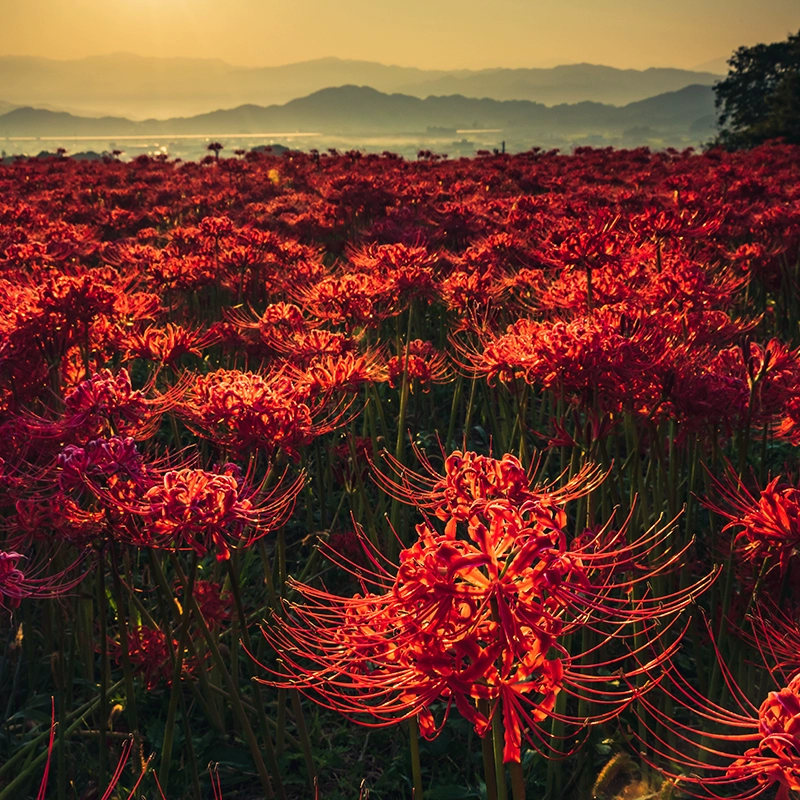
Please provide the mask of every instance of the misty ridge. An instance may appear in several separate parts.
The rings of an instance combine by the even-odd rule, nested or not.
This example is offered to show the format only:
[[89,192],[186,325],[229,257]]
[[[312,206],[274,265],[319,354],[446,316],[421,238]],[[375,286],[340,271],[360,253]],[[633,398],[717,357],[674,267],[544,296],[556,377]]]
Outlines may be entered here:
[[501,100],[526,100],[551,105],[589,101],[614,105],[624,105],[659,94],[678,90],[692,84],[711,86],[720,76],[714,73],[665,68],[626,70],[588,64],[565,65],[546,69],[498,69],[442,71],[383,65],[372,62],[328,58],[275,67],[255,68],[236,67],[216,59],[150,58],[127,54],[116,54],[65,61],[31,57],[0,57],[0,99],[8,104],[50,108],[87,116],[120,116],[135,120],[195,115],[219,108],[231,108],[245,104],[264,105],[282,104],[326,88],[348,85],[368,86],[383,93],[398,93],[420,98],[450,95]]
[[[492,129],[491,141],[508,140],[511,149],[526,149],[535,145],[562,146],[579,143],[684,147],[698,145],[713,133],[715,120],[712,84],[720,77],[716,73],[663,68],[630,71],[584,63],[550,68],[438,71],[328,58],[277,67],[241,68],[214,59],[146,58],[125,53],[67,61],[28,57],[1,57],[0,65],[0,140],[27,137],[116,137],[146,135],[249,135],[273,131],[308,131],[340,136],[420,134],[420,145],[432,136],[455,138],[479,129]],[[467,138],[452,144],[472,145]],[[8,141],[3,149],[14,151]]]

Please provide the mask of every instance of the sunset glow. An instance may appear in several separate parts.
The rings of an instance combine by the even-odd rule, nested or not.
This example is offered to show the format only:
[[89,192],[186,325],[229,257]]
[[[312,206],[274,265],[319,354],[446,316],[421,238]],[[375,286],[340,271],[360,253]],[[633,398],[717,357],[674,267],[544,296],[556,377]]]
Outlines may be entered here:
[[374,2],[370,0],[298,0],[292,4],[270,0],[130,0],[82,0],[76,2],[4,0],[0,53],[73,58],[125,50],[147,56],[220,58],[234,64],[258,66],[275,65],[331,56],[437,69],[550,66],[561,63],[589,62],[638,69],[654,66],[696,67],[714,59],[726,58],[737,45],[779,40],[800,26],[800,11],[795,0],[770,0],[756,4],[746,0],[722,0],[659,2],[572,0],[558,4],[531,3],[526,0],[501,0],[489,6],[478,0],[439,0],[435,4],[421,0]]

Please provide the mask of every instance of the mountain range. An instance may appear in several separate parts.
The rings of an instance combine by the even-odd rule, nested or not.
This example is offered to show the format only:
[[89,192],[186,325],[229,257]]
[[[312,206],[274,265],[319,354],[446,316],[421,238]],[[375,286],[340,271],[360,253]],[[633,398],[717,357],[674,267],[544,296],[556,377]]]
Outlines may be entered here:
[[323,89],[350,85],[369,86],[382,93],[398,93],[419,99],[454,95],[497,100],[524,100],[547,105],[572,104],[584,101],[621,106],[692,85],[710,86],[721,76],[713,72],[662,68],[627,70],[589,64],[573,64],[544,69],[427,70],[362,61],[325,58],[281,66],[254,68],[234,66],[218,59],[155,58],[119,53],[65,61],[36,57],[0,56],[0,93],[6,106],[28,106],[68,111],[75,115],[103,116],[110,115],[136,120],[197,115],[211,108],[236,108],[243,105],[272,106],[310,95]]
[[135,121],[120,117],[92,118],[28,107],[16,108],[0,116],[0,138],[25,137],[96,137],[107,141],[118,137],[187,135],[220,137],[271,132],[320,132],[325,135],[346,136],[420,134],[468,135],[473,132],[488,129],[496,132],[493,138],[514,141],[517,147],[528,147],[557,138],[575,140],[588,137],[623,140],[627,144],[644,144],[660,138],[664,145],[698,144],[712,133],[715,119],[713,90],[707,86],[694,85],[620,107],[592,102],[547,106],[529,101],[477,99],[457,95],[420,98],[397,93],[388,95],[369,87],[348,86],[325,89],[281,105],[267,106],[248,105],[187,117]]

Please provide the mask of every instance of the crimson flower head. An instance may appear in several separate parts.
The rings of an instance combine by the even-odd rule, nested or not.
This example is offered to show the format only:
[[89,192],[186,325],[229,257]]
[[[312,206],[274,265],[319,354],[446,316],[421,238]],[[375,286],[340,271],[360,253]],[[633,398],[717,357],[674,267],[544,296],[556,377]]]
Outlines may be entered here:
[[426,474],[421,475],[406,467],[388,454],[384,454],[385,461],[398,476],[399,483],[379,472],[375,476],[376,480],[387,492],[401,500],[433,514],[441,520],[456,519],[464,522],[476,508],[492,501],[502,500],[515,505],[534,500],[544,505],[560,505],[589,493],[603,480],[599,469],[588,464],[569,481],[559,488],[552,484],[532,486],[536,463],[531,470],[526,470],[515,456],[508,453],[497,459],[469,451],[454,451],[445,458],[443,475],[439,474],[424,454],[416,449],[416,454]]
[[741,480],[730,470],[723,480],[713,479],[723,499],[723,506],[707,503],[713,510],[730,520],[724,530],[738,530],[734,539],[735,548],[742,561],[758,566],[765,562],[769,568],[778,565],[783,575],[788,568],[790,559],[800,546],[800,488],[790,485],[778,478],[773,479],[757,496],[747,489]]
[[104,485],[126,478],[140,484],[146,479],[146,467],[132,437],[111,437],[90,441],[85,446],[67,445],[58,456],[58,464],[60,471],[58,478],[59,487],[65,491],[86,487],[87,482]]
[[265,449],[270,454],[281,448],[291,456],[296,456],[298,448],[312,440],[315,434],[311,410],[303,391],[288,377],[280,375],[271,378],[257,373],[234,370],[217,370],[206,375],[199,375],[187,394],[183,408],[188,421],[195,424],[210,438],[220,444],[244,451],[254,447]]
[[435,348],[431,342],[415,339],[408,344],[407,353],[392,357],[387,364],[388,376],[388,382],[392,388],[396,388],[402,381],[403,374],[407,373],[412,393],[415,384],[421,387],[427,393],[433,383],[444,383],[451,379],[445,354]]
[[[558,717],[578,728],[613,717],[656,681],[629,690],[620,677],[640,675],[673,655],[674,642],[644,665],[624,666],[631,654],[624,643],[638,635],[658,641],[671,627],[678,615],[714,578],[712,574],[686,589],[662,598],[643,588],[654,576],[678,564],[682,553],[670,554],[665,546],[669,530],[652,530],[630,541],[626,530],[602,529],[571,538],[564,503],[596,486],[597,471],[591,468],[561,489],[531,488],[531,478],[512,455],[494,459],[467,452],[453,454],[446,460],[445,475],[437,475],[429,462],[424,462],[428,476],[418,476],[390,459],[402,483],[380,480],[397,497],[414,503],[424,512],[433,511],[444,527],[429,519],[417,526],[417,540],[401,552],[396,568],[365,543],[371,566],[362,570],[353,559],[330,552],[330,558],[359,576],[364,592],[346,599],[307,585],[293,584],[306,603],[287,606],[285,618],[275,618],[263,633],[281,655],[282,670],[269,683],[299,688],[329,707],[366,724],[385,725],[416,715],[423,733],[432,738],[439,730],[430,706],[437,700],[445,702],[445,717],[453,705],[484,736],[495,714],[501,714],[505,731],[504,760],[519,761],[523,736],[543,753],[559,749],[537,726],[554,712],[556,697],[563,691],[590,702],[594,711],[579,718],[563,714]],[[622,645],[601,657],[596,647],[584,653],[570,652],[565,638],[587,625]],[[645,649],[635,644],[637,659]]]
[[252,503],[239,495],[239,483],[231,472],[219,474],[197,469],[183,469],[165,473],[162,484],[149,489],[144,496],[146,507],[145,524],[149,534],[161,546],[182,548],[188,546],[202,556],[210,549],[216,550],[218,559],[224,560],[230,557],[226,537],[239,538],[252,513]]
[[160,479],[150,482],[150,487],[133,502],[118,500],[109,492],[100,492],[99,497],[106,502],[113,504],[126,515],[125,538],[137,545],[169,550],[192,550],[201,557],[212,551],[218,560],[229,559],[231,547],[244,547],[284,524],[293,509],[295,499],[303,483],[303,475],[288,483],[282,479],[266,493],[263,486],[251,486],[235,464],[228,464],[216,472],[187,467],[166,471]]
[[215,330],[202,331],[168,323],[163,327],[152,326],[140,333],[130,333],[124,341],[126,359],[146,359],[174,369],[184,354],[201,355],[203,349],[216,342],[218,336]]

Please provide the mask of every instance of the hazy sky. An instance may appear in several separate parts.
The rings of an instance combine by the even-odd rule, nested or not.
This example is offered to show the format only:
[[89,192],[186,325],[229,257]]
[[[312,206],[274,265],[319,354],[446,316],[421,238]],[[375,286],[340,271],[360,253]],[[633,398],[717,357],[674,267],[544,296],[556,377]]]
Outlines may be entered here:
[[217,57],[239,65],[270,66],[326,56],[371,60],[407,66],[450,69],[463,68],[546,66],[583,61],[627,68],[654,66],[692,67],[730,54],[737,46],[780,40],[800,29],[800,3],[796,0],[429,0],[157,0],[0,0],[0,55],[36,55],[71,58],[125,51],[151,56]]

